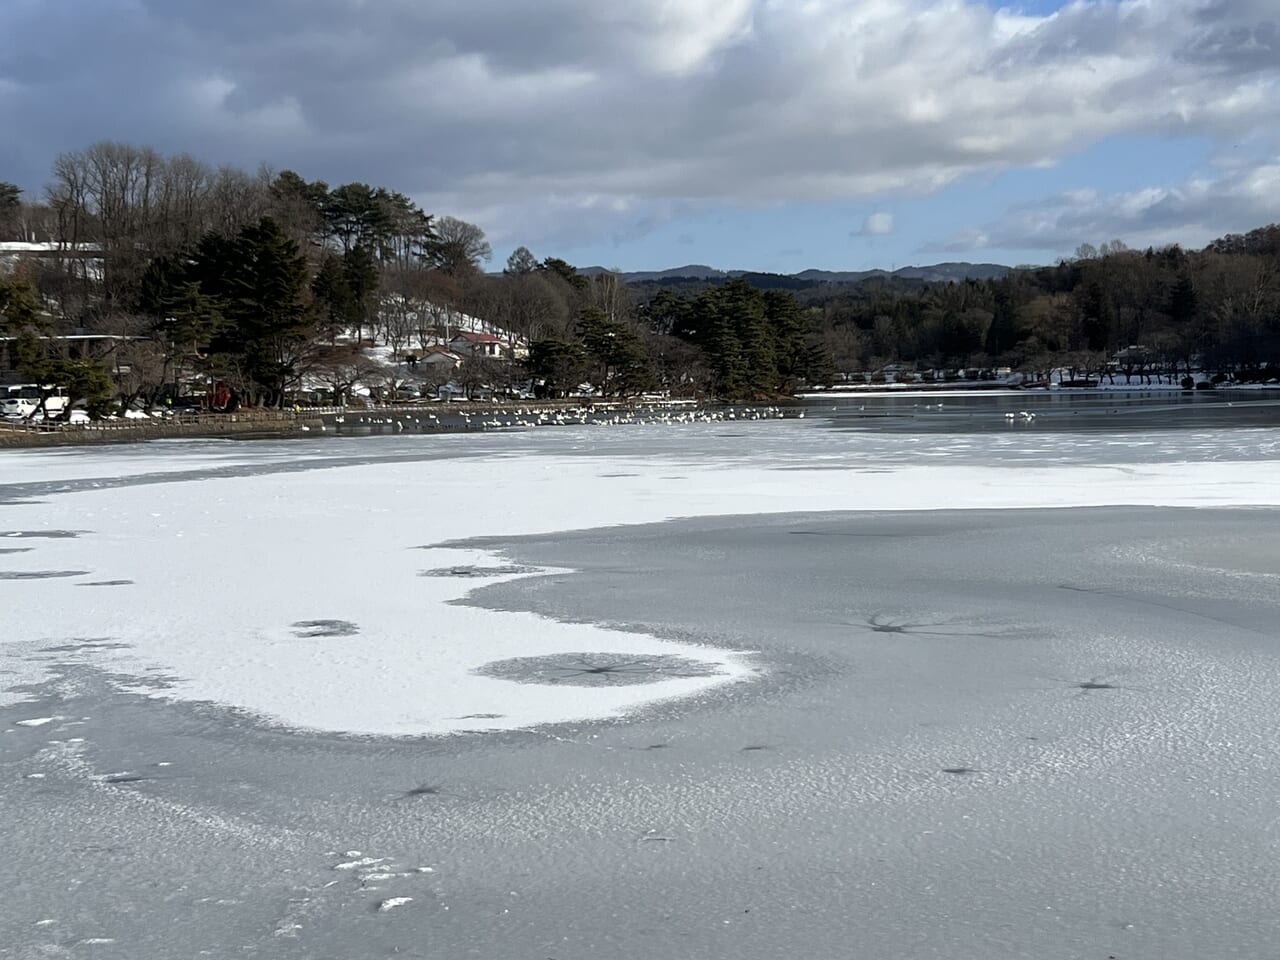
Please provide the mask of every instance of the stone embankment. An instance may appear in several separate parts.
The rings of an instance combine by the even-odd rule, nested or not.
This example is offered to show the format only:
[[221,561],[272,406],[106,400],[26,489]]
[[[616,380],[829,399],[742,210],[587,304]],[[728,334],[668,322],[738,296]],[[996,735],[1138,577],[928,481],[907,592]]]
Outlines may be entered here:
[[236,414],[188,414],[156,419],[130,419],[102,420],[75,424],[17,423],[0,420],[0,448],[58,446],[129,442],[173,438],[210,438],[223,437],[244,439],[288,436],[320,428],[322,421],[319,415],[310,411],[250,411]]

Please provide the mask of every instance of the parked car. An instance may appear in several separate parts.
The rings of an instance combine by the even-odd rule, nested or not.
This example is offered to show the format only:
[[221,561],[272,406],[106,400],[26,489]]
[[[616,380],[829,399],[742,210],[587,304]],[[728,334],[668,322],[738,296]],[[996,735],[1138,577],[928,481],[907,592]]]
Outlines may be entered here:
[[[23,384],[8,387],[0,403],[0,415],[12,419],[21,419],[30,417],[39,407],[42,390],[37,384]],[[48,415],[53,416],[61,413],[66,407],[70,399],[65,391],[60,388],[44,388],[52,391],[45,401],[45,410]]]

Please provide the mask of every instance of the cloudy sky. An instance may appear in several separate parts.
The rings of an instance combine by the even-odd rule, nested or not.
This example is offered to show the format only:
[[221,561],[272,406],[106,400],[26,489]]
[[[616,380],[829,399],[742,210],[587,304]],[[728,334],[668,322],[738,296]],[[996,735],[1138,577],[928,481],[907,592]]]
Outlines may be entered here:
[[517,244],[574,262],[643,270],[693,262],[761,270],[850,269],[963,259],[1017,263],[1050,262],[1084,242],[1203,244],[1216,236],[1280,220],[1280,0],[793,0],[0,0],[0,177],[39,192],[56,153],[112,138],[253,168],[263,161],[332,183],[361,180],[402,190],[430,211],[477,221],[493,241],[497,266]]

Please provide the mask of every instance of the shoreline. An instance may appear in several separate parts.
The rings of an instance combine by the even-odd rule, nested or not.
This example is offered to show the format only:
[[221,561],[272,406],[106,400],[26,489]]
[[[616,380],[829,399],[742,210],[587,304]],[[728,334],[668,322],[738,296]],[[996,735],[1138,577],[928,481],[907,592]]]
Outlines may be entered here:
[[1198,392],[1169,384],[1036,388],[966,383],[949,385],[903,384],[850,385],[766,401],[700,403],[692,401],[634,403],[602,401],[584,403],[580,401],[397,405],[362,408],[305,408],[298,411],[252,409],[232,414],[180,414],[164,419],[122,419],[76,424],[21,424],[0,420],[0,450],[127,444],[166,439],[278,440],[307,437],[315,433],[355,436],[388,432],[455,434],[515,430],[572,423],[634,423],[682,416],[700,419],[782,419],[799,416],[808,405],[820,401],[875,397],[1019,395],[1105,395],[1128,393],[1171,395],[1280,394],[1280,386],[1268,384],[1233,385]]
[[305,408],[298,411],[252,410],[230,414],[176,414],[173,418],[95,421],[85,424],[16,424],[0,421],[0,449],[40,449],[52,447],[134,443],[160,439],[291,439],[324,432],[344,436],[386,432],[442,434],[490,432],[572,424],[633,423],[665,418],[736,419],[740,410],[744,419],[780,419],[788,416],[784,411],[805,406],[802,399],[781,399],[769,402],[717,403],[673,402],[582,402],[578,401],[400,405],[363,408]]
[[1088,387],[1028,386],[1005,384],[960,383],[952,384],[882,384],[846,384],[826,390],[810,391],[796,395],[800,401],[847,396],[864,397],[870,395],[891,396],[941,393],[986,395],[1003,392],[1014,394],[1058,394],[1077,395],[1119,393],[1202,394],[1215,394],[1245,392],[1251,393],[1272,391],[1280,393],[1280,384],[1238,384],[1216,387],[1210,390],[1189,390],[1175,384],[1107,384]]

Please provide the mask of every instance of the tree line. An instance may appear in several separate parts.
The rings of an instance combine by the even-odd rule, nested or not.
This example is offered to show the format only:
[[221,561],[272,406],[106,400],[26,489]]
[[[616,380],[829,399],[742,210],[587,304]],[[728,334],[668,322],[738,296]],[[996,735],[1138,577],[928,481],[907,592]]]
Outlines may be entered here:
[[[282,405],[320,384],[328,400],[345,401],[359,385],[389,397],[425,393],[449,378],[470,394],[534,389],[543,397],[566,396],[586,384],[605,397],[626,397],[653,390],[697,398],[764,398],[887,367],[949,376],[1008,367],[1038,378],[1055,368],[1086,381],[1121,368],[1127,375],[1202,370],[1243,379],[1272,375],[1280,357],[1280,226],[1224,237],[1198,252],[1175,246],[1138,251],[1116,241],[1043,267],[1017,269],[998,279],[934,283],[890,277],[851,283],[786,283],[764,274],[725,280],[628,285],[612,272],[582,273],[564,261],[517,248],[499,273],[485,270],[493,251],[480,227],[451,216],[427,213],[402,192],[358,182],[332,185],[289,170],[214,168],[188,155],[166,156],[149,148],[106,142],[56,157],[43,197],[28,200],[14,184],[0,182],[0,240],[52,245],[52,252],[9,259],[14,269],[0,279],[0,328],[20,377],[68,388],[97,411],[177,397],[198,381],[227,383],[246,404]],[[373,361],[368,347],[376,341],[395,359],[447,339],[474,317],[502,341],[501,356],[467,356],[458,370]],[[58,334],[112,336],[110,354],[71,350]]]
[[826,342],[842,370],[873,371],[893,362],[914,370],[988,369],[1005,366],[1037,377],[1059,368],[1083,380],[1109,376],[1189,375],[1193,370],[1241,380],[1273,378],[1280,366],[1280,225],[1269,225],[1244,234],[1224,237],[1196,252],[1173,246],[1135,251],[1118,240],[1097,248],[1087,245],[1052,266],[1017,269],[1002,278],[937,284],[866,281],[853,287],[804,292],[801,300],[822,312],[820,324]]
[[[166,156],[150,148],[104,142],[56,157],[43,197],[28,200],[14,184],[0,182],[0,240],[53,245],[53,251],[17,258],[11,275],[0,279],[0,334],[12,338],[12,357],[23,378],[72,388],[96,410],[175,398],[195,379],[226,382],[247,404],[282,405],[307,385],[323,384],[330,400],[345,401],[359,384],[393,396],[429,390],[431,374],[371,359],[367,347],[377,342],[397,358],[449,337],[468,318],[477,318],[504,342],[501,356],[467,356],[461,368],[444,372],[471,392],[513,390],[533,384],[541,396],[564,396],[586,384],[605,397],[624,397],[655,389],[687,396],[773,396],[827,369],[816,312],[802,310],[794,300],[741,287],[684,304],[680,321],[646,308],[614,274],[585,275],[556,257],[540,260],[521,246],[498,274],[485,271],[493,252],[481,228],[455,217],[429,214],[398,190],[356,182],[332,186],[290,170],[213,168],[188,155]],[[65,333],[114,337],[109,356],[69,355]]]

